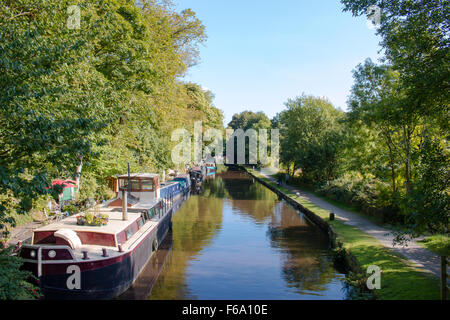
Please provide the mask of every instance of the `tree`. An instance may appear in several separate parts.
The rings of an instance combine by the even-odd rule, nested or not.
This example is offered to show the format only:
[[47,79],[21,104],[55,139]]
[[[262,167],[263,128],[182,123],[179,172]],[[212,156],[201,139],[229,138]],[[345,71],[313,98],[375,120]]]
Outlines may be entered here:
[[[378,132],[385,148],[379,148],[377,158],[380,163],[387,157],[391,175],[392,191],[392,202],[399,200],[397,193],[403,191],[403,209],[407,219],[415,225],[413,229],[425,231],[442,230],[442,228],[432,227],[436,216],[443,217],[433,211],[446,209],[445,204],[443,208],[444,198],[440,197],[438,202],[434,202],[438,193],[446,194],[444,190],[448,189],[448,182],[445,177],[448,170],[448,161],[445,157],[447,153],[430,145],[430,140],[442,146],[447,145],[444,132],[431,117],[422,116],[409,109],[408,104],[409,100],[397,72],[390,66],[385,65],[377,66],[368,59],[364,65],[359,65],[354,72],[355,82],[349,102],[350,109],[349,117],[351,121],[359,121]],[[400,163],[403,167],[403,174],[397,171]],[[405,180],[405,187],[399,185],[398,180]],[[433,165],[430,161],[432,155],[436,155]],[[436,203],[435,209],[425,203]],[[436,169],[435,175],[431,174],[430,168]],[[442,184],[438,190],[436,183]],[[435,182],[430,182],[429,178],[433,178]],[[384,177],[378,174],[379,179]],[[383,158],[383,153],[388,156]]]
[[271,128],[271,123],[269,118],[261,111],[256,113],[251,111],[244,111],[239,114],[234,114],[231,121],[227,126],[235,130],[241,129],[245,131],[249,129],[256,129],[254,130],[263,129],[267,129]]
[[335,109],[327,99],[304,95],[295,99],[291,99],[285,104],[287,109],[277,116],[280,130],[281,140],[281,149],[280,160],[287,165],[292,164],[294,173],[297,169],[301,169],[303,178],[309,182],[318,183],[332,179],[336,176],[339,145],[341,144],[343,135],[341,121],[344,115],[342,111]]
[[440,119],[440,125],[449,129],[447,120],[449,111],[450,83],[450,41],[449,8],[447,0],[418,0],[414,1],[404,0],[340,0],[344,5],[344,11],[351,11],[353,15],[358,16],[366,14],[370,6],[377,5],[381,10],[381,24],[377,32],[382,38],[381,46],[385,49],[386,57],[396,71],[398,71],[405,91],[409,101],[407,105],[411,110],[423,115],[433,116]]
[[406,110],[407,103],[404,92],[401,87],[398,73],[393,70],[392,67],[385,65],[378,66],[369,59],[363,65],[359,64],[353,73],[355,81],[349,101],[350,112],[349,117],[350,121],[361,120],[366,125],[375,129],[384,143],[385,147],[379,151],[378,159],[382,161],[383,155],[383,149],[387,155],[391,176],[392,191],[394,195],[398,188],[396,184],[397,175],[396,170],[398,166],[398,159],[400,158],[404,165],[404,177],[406,181],[406,188],[409,190],[411,186],[411,171],[412,143],[414,136],[418,130],[418,121],[417,117]]
[[[233,129],[235,131],[232,137],[234,141],[234,150],[238,150],[235,154],[234,164],[240,161],[240,157],[238,156],[239,149],[239,141],[242,141],[245,153],[242,158],[244,162],[254,164],[259,166],[263,161],[262,159],[258,159],[258,148],[268,147],[272,148],[269,140],[266,145],[260,144],[261,140],[257,139],[261,137],[260,130],[267,130],[271,128],[271,120],[262,112],[244,111],[238,114],[234,114],[228,126],[229,129]],[[226,148],[231,148],[230,144],[232,140],[226,141],[225,139]],[[248,141],[245,136],[245,134],[249,136]],[[255,140],[252,144],[253,138]]]
[[186,83],[184,86],[187,95],[185,99],[187,103],[187,108],[190,112],[189,117],[197,121],[199,120],[203,121],[205,127],[207,127],[219,129],[223,128],[223,115],[221,111],[213,105],[214,94],[210,91],[204,91],[199,85],[191,83]]
[[408,215],[407,220],[413,235],[420,235],[429,232],[436,234],[448,234],[449,230],[450,206],[450,153],[448,147],[442,141],[428,136],[420,153],[418,164],[418,177],[416,183],[413,184],[410,195],[406,198],[405,205],[405,209]]
[[[50,192],[45,189],[49,184],[49,180],[55,172],[75,172],[79,156],[89,155],[95,134],[105,127],[108,120],[108,107],[114,100],[117,95],[113,94],[110,87],[104,85],[104,78],[89,62],[86,35],[72,36],[67,28],[60,28],[66,21],[65,13],[67,8],[63,2],[40,1],[31,3],[27,1],[4,1],[0,11],[0,35],[1,39],[0,62],[0,85],[7,90],[0,96],[0,143],[2,147],[0,155],[0,193],[11,191],[15,197],[21,200],[19,210],[25,212],[30,209],[31,201],[38,196]],[[0,207],[0,222],[5,218],[5,211]],[[9,218],[5,222],[14,223]]]
[[[81,194],[94,190],[97,198],[101,199],[106,176],[122,172],[130,160],[132,168],[139,171],[161,171],[172,165],[170,157],[170,132],[179,124],[192,124],[191,111],[188,107],[192,99],[186,92],[186,85],[178,79],[198,58],[197,46],[206,39],[204,27],[190,9],[177,13],[167,1],[145,0],[138,7],[135,1],[123,0],[32,1],[24,0],[3,0],[0,9],[0,85],[4,89],[0,99],[0,194],[19,200],[13,209],[0,203],[0,230],[7,224],[15,226],[10,210],[14,209],[23,214],[28,213],[35,198],[52,192],[55,197],[61,190],[57,188],[47,189],[52,179],[61,177],[74,178],[83,158],[83,176],[88,178],[81,185]],[[221,125],[221,111],[212,106],[212,94],[205,94],[196,117],[211,120],[211,125]],[[76,4],[80,9],[80,29],[68,28],[68,7]]]

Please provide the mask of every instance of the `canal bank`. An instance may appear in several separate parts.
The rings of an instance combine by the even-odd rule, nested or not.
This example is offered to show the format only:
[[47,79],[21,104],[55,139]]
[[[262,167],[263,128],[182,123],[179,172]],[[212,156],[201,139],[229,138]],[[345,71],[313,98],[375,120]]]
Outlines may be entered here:
[[365,285],[367,277],[371,275],[366,272],[369,266],[377,266],[382,270],[381,277],[381,289],[372,291],[376,298],[389,300],[398,299],[409,300],[440,299],[439,278],[429,272],[425,272],[409,261],[396,251],[377,240],[376,238],[356,227],[345,223],[338,219],[330,220],[330,211],[324,209],[313,203],[308,201],[294,193],[290,187],[278,186],[274,180],[256,171],[246,168],[242,168],[249,174],[302,212],[328,235],[337,256],[343,259],[352,272],[353,284]]

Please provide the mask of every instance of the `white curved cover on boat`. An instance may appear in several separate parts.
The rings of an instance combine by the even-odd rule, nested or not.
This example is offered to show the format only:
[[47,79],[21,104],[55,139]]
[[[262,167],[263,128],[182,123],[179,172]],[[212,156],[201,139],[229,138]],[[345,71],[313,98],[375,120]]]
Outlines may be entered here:
[[68,229],[61,229],[54,233],[55,238],[56,236],[65,240],[70,244],[73,249],[77,249],[81,247],[82,245],[80,238],[78,236],[75,231]]

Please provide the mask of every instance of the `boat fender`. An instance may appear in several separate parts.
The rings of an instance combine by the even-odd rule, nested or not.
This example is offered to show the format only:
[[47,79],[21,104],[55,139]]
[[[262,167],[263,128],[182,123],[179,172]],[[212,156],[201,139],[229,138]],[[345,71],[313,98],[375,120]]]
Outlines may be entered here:
[[152,249],[154,251],[156,251],[158,248],[158,242],[156,238],[153,240]]
[[82,243],[76,232],[72,230],[68,229],[60,229],[54,233],[54,236],[63,239],[69,243],[72,249],[76,249],[81,248],[82,244]]

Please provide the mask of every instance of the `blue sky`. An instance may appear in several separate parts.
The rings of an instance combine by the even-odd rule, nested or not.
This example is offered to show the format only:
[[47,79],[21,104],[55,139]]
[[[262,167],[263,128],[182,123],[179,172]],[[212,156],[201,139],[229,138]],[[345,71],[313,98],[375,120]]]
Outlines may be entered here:
[[192,8],[206,27],[208,41],[200,47],[201,62],[189,70],[184,80],[198,83],[215,93],[215,105],[224,112],[226,126],[234,114],[246,110],[263,111],[271,118],[284,109],[284,103],[290,98],[295,98],[303,93],[326,97],[336,106],[346,111],[346,101],[353,83],[352,70],[368,57],[375,61],[380,57],[379,38],[375,35],[375,31],[367,27],[365,17],[354,18],[350,13],[342,13],[342,6],[339,0],[282,0],[278,1],[258,0],[174,0],[178,10]]

